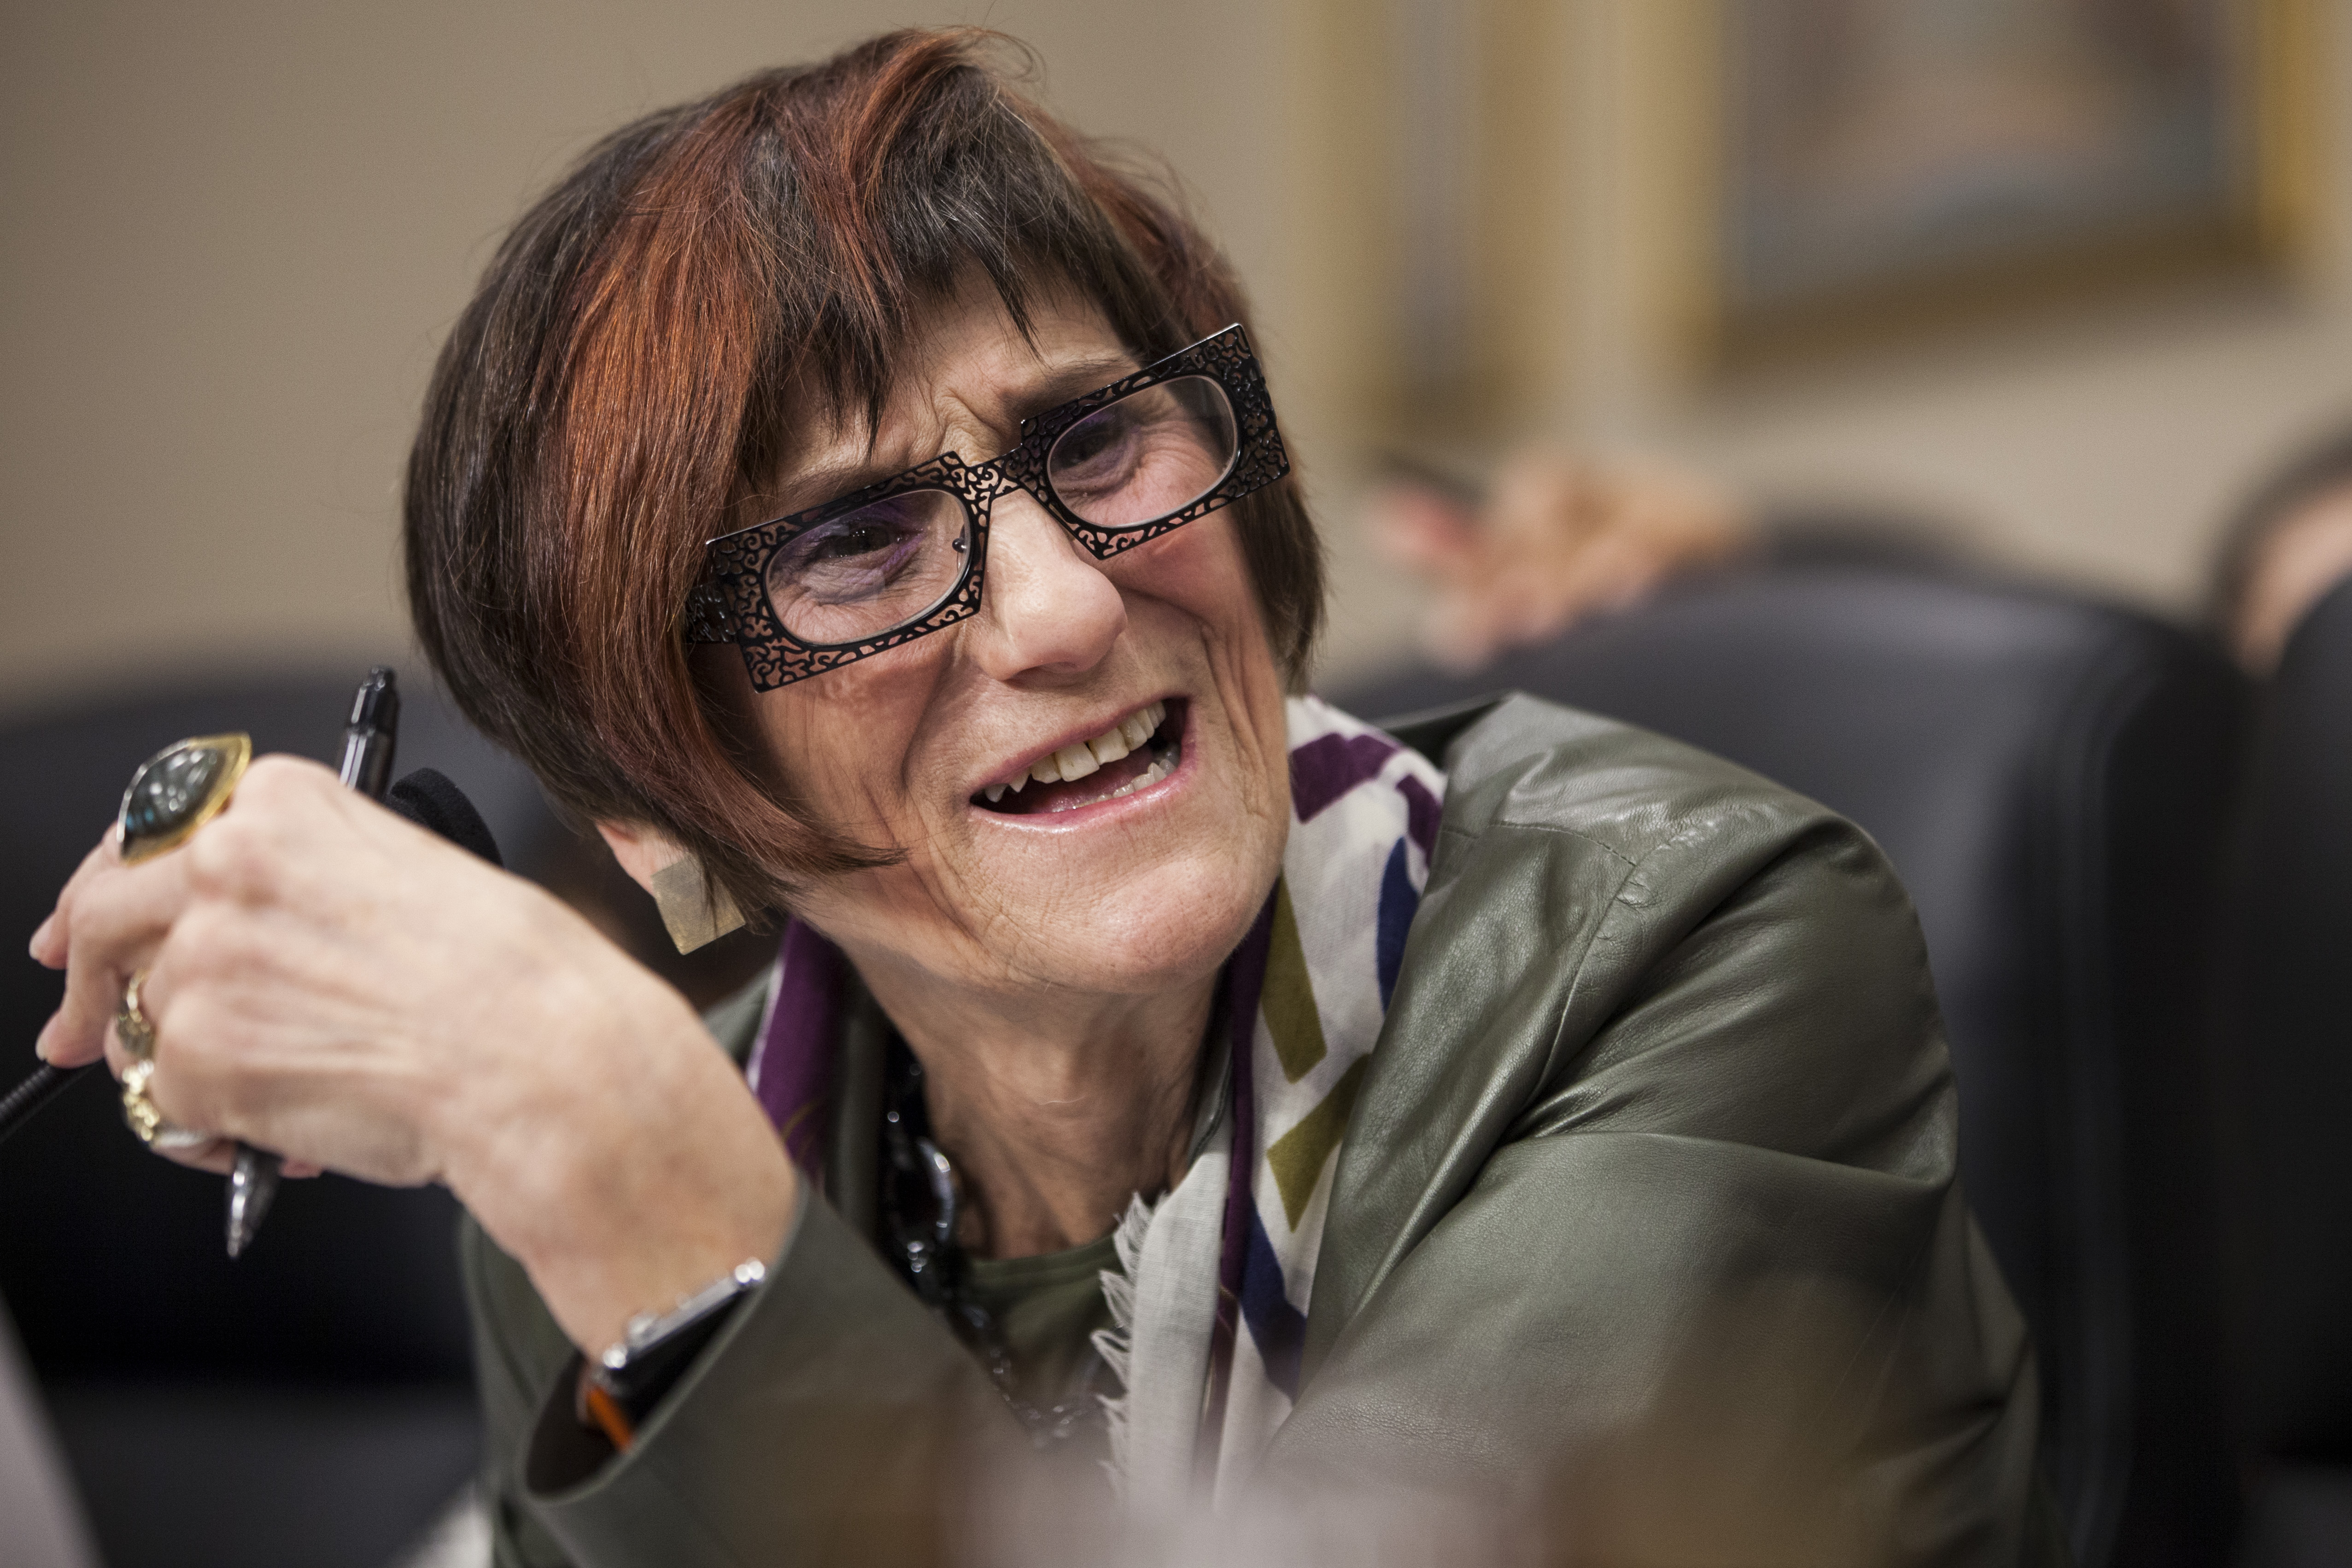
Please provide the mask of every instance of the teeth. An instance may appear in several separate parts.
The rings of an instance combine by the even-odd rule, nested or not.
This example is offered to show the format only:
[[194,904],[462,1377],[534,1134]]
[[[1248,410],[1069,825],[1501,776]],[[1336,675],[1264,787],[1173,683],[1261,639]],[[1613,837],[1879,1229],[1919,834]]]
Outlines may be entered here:
[[[1032,780],[1046,783],[1077,781],[1097,772],[1104,765],[1126,757],[1145,745],[1166,718],[1166,703],[1157,701],[1126,717],[1099,736],[1066,746],[1036,761],[1022,775],[1006,783],[988,785],[982,793],[991,804],[1000,802],[1008,792],[1018,793]],[[1116,798],[1168,777],[1173,765],[1165,759],[1155,763],[1141,777],[1102,798]]]
[[1164,721],[1166,714],[1166,703],[1155,701],[1145,709],[1129,716],[1121,723],[1122,732],[1128,737],[1130,750],[1145,744]]
[[1118,799],[1156,784],[1168,777],[1173,770],[1173,763],[1164,758],[1154,762],[1141,776],[1095,800],[1073,800],[1065,802],[1054,807],[1055,811],[1068,810],[1109,800]]

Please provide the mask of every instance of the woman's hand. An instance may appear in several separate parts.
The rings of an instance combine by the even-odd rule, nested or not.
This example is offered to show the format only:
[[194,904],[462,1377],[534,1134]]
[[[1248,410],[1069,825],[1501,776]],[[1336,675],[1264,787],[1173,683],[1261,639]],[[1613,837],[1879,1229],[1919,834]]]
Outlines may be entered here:
[[[128,1060],[110,1024],[131,975],[144,968],[141,1007],[157,1031],[149,1095],[170,1121],[383,1184],[444,1182],[527,1269],[571,1338],[592,1354],[616,1340],[631,1313],[661,1310],[748,1258],[774,1258],[794,1207],[794,1175],[765,1116],[683,1000],[558,902],[349,791],[316,764],[276,756],[256,762],[229,808],[174,852],[126,868],[109,839],[86,859],[32,941],[33,957],[68,974],[65,1001],[38,1040],[44,1058],[68,1067],[105,1057],[118,1076]],[[226,1143],[190,1160],[218,1166]]]

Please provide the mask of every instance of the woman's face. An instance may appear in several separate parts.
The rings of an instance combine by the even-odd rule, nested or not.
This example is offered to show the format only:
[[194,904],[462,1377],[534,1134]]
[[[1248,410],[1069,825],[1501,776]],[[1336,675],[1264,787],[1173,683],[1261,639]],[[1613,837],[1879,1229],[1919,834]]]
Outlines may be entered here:
[[[1281,674],[1271,653],[1228,509],[1106,562],[1096,561],[1025,491],[993,501],[979,614],[900,647],[749,699],[779,769],[819,817],[867,844],[903,849],[902,863],[826,880],[804,893],[797,912],[850,952],[866,974],[991,991],[1146,996],[1210,977],[1253,921],[1278,869],[1290,813]],[[805,507],[948,451],[981,462],[1014,445],[1022,420],[1139,368],[1094,310],[1078,306],[1037,309],[1025,340],[989,290],[938,309],[870,444],[862,426],[823,429],[785,461],[781,488],[760,500],[763,517]]]

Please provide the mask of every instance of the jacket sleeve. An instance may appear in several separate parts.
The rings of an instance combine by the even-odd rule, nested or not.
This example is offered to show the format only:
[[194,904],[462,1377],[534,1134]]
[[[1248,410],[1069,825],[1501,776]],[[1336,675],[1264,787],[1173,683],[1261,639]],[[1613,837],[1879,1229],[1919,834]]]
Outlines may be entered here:
[[[835,1212],[804,1184],[799,1211],[777,1263],[647,1418],[625,1455],[579,1426],[571,1410],[576,1353],[520,1266],[467,1218],[459,1237],[487,1441],[481,1487],[497,1568],[713,1568],[717,1565],[939,1560],[937,1531],[958,1506],[952,1492],[965,1460],[1003,1438],[1011,1418],[974,1362]],[[704,1019],[719,1047],[742,1064],[766,1008],[765,979],[715,1007]]]
[[1641,820],[1591,806],[1610,781],[1574,762],[1587,810],[1545,809],[1539,767],[1447,808],[1447,827],[1383,1040],[1343,1149],[1318,1274],[1300,1401],[1269,1449],[1265,1474],[1280,1488],[1361,1489],[1401,1478],[1501,1497],[1573,1560],[2004,1564],[2063,1560],[2063,1548],[2033,1480],[2037,1394],[2028,1340],[1955,1181],[1956,1103],[1922,945],[1906,900],[1874,846],[1841,819],[1731,771],[1676,801],[1659,780],[1624,780]]
[[638,1430],[635,1444],[619,1455],[572,1419],[568,1390],[575,1355],[519,1267],[467,1222],[463,1243],[487,1431],[485,1489],[498,1568],[703,1568],[708,1565],[936,1562],[959,1504],[952,1489],[972,1455],[1003,1437],[1004,1408],[976,1364],[830,1208],[803,1191],[803,1206],[781,1259]]

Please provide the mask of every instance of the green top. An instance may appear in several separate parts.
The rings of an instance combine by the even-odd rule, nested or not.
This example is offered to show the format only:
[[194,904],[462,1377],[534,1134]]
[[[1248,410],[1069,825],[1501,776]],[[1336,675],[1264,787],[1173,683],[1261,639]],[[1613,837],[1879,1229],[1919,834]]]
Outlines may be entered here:
[[[995,1319],[1013,1364],[1013,1393],[1037,1409],[1118,1389],[1092,1345],[1092,1335],[1111,1322],[1101,1283],[1102,1271],[1118,1267],[1112,1235],[1075,1247],[1029,1258],[967,1259],[967,1289],[971,1300]],[[1094,1458],[1108,1457],[1104,1426],[1097,1412],[1089,1412],[1067,1441],[1073,1453]]]
[[[1436,850],[1382,1028],[1334,1168],[1295,1405],[1258,1465],[1268,1486],[1436,1489],[1575,1525],[1580,1554],[1604,1560],[1758,1560],[1901,1564],[2062,1564],[2065,1543],[2035,1475],[2040,1399],[2030,1341],[1957,1183],[1958,1105],[1916,921],[1876,846],[1832,813],[1720,760],[1620,724],[1520,698],[1398,731],[1449,771]],[[572,1352],[520,1268],[469,1224],[464,1245],[487,1423],[485,1485],[500,1564],[683,1568],[939,1561],[967,1527],[960,1478],[1013,1487],[1035,1458],[984,1373],[873,1247],[873,1141],[861,1132],[798,1212],[781,1257],[618,1457],[583,1436],[563,1376]],[[1085,1270],[1031,1259],[1015,1311],[1040,1344],[1076,1345]],[[881,1028],[851,1008],[838,1042],[833,1117],[877,1118]],[[748,1044],[749,1020],[711,1019],[722,1042]]]

